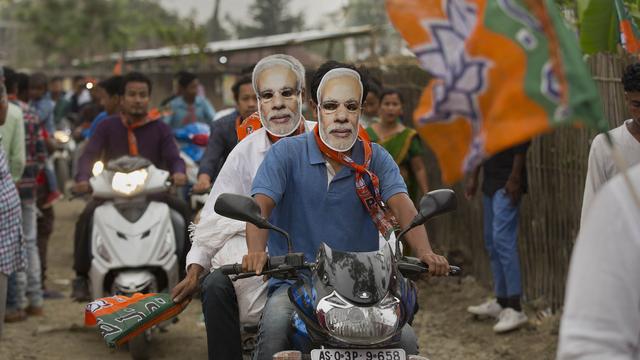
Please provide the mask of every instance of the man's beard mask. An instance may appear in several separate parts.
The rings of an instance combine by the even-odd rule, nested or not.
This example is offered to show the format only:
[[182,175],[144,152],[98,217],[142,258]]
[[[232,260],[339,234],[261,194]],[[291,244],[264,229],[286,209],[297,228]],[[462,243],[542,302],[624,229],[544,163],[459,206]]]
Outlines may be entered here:
[[[337,68],[329,71],[325,74],[321,81],[317,91],[317,95],[318,103],[317,107],[319,134],[322,142],[330,149],[339,152],[345,152],[351,149],[357,141],[358,135],[358,125],[360,121],[360,116],[354,125],[349,121],[345,123],[339,123],[335,122],[329,125],[325,128],[323,124],[323,114],[321,106],[323,97],[322,94],[325,86],[328,81],[335,78],[348,76],[356,79],[360,87],[360,96],[358,100],[358,104],[362,103],[363,88],[360,76],[356,71],[346,68]],[[350,133],[350,137],[345,135]],[[342,137],[343,133],[346,137]]]
[[285,137],[290,135],[298,129],[302,118],[301,114],[302,104],[301,96],[297,95],[298,108],[298,112],[294,112],[287,108],[271,111],[266,117],[262,114],[261,107],[258,105],[258,111],[261,123],[268,133],[274,136],[281,137]]

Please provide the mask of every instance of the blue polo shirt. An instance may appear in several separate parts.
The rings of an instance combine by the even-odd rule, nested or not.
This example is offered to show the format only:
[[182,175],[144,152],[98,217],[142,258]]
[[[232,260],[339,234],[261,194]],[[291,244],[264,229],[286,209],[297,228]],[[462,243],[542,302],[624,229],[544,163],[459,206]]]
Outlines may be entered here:
[[[271,147],[255,176],[251,194],[263,194],[273,199],[276,204],[269,221],[288,232],[291,236],[294,252],[303,252],[308,261],[315,261],[316,252],[322,242],[337,250],[346,251],[376,251],[380,248],[378,231],[356,192],[355,183],[355,170],[345,166],[337,173],[329,185],[325,160],[316,143],[313,131],[301,135],[280,140]],[[373,143],[370,170],[379,177],[381,194],[384,202],[394,195],[402,192],[407,193],[407,189],[398,167],[390,155],[383,147]],[[271,231],[268,240],[269,255],[283,255],[287,253],[287,244],[283,236]],[[354,147],[352,158],[358,163],[363,164],[363,145],[359,140]],[[369,178],[365,175],[366,181],[370,182]]]

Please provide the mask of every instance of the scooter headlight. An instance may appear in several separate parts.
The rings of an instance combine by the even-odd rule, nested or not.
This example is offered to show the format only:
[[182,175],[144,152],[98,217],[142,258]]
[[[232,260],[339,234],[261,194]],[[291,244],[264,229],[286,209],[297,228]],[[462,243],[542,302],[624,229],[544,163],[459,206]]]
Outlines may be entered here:
[[319,301],[316,311],[321,326],[326,329],[329,335],[340,341],[357,345],[368,345],[382,343],[392,338],[399,326],[401,311],[399,299],[389,294],[376,305],[368,307],[360,307],[350,303],[335,292],[334,292]]
[[65,131],[59,130],[54,132],[54,138],[58,143],[65,144],[69,142],[70,138],[70,135]]
[[147,178],[148,173],[145,169],[141,169],[128,173],[116,172],[113,177],[112,182],[112,186],[113,190],[126,196],[130,196],[140,192],[143,188]]
[[99,176],[103,171],[104,169],[104,164],[102,161],[99,161],[95,162],[92,168],[92,175],[95,177]]

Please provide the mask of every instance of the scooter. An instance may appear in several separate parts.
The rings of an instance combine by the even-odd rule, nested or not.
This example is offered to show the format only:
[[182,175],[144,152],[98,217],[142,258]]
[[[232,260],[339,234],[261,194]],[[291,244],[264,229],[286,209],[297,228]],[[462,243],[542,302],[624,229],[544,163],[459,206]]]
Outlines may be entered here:
[[[171,209],[164,203],[150,200],[147,196],[168,191],[171,185],[168,172],[157,168],[145,158],[124,156],[108,163],[106,167],[94,166],[94,176],[90,180],[93,196],[106,201],[95,209],[91,229],[91,238],[92,260],[89,276],[91,294],[94,299],[115,294],[131,295],[135,293],[168,292],[179,282],[179,266],[178,255],[184,251],[184,221],[179,213]],[[155,327],[129,342],[129,349],[134,360],[148,358],[149,344]]]
[[[425,195],[420,202],[420,210],[409,226],[399,233],[395,253],[388,244],[379,251],[369,252],[347,252],[334,250],[325,244],[320,245],[315,263],[306,262],[303,254],[290,252],[285,256],[271,256],[261,274],[276,278],[296,281],[288,290],[289,298],[296,310],[292,320],[292,342],[294,350],[276,354],[273,359],[350,360],[416,360],[425,358],[414,355],[408,355],[398,346],[402,329],[405,324],[410,324],[417,309],[417,291],[413,279],[428,271],[428,266],[416,258],[403,256],[399,244],[404,235],[413,228],[422,225],[429,219],[443,213],[456,210],[456,194],[450,190],[436,190]],[[216,201],[215,210],[219,215],[254,224],[259,228],[272,230],[286,237],[290,250],[292,245],[288,234],[270,223],[261,216],[260,208],[253,198],[235,194],[222,194]],[[240,263],[221,266],[223,274],[235,275],[232,280],[255,276],[255,272],[243,272]],[[460,275],[461,269],[451,265],[449,275]]]

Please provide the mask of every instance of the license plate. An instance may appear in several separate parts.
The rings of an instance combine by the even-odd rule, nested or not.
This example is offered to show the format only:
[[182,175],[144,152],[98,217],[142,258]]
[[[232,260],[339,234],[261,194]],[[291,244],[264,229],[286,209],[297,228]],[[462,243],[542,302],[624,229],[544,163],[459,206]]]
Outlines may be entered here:
[[344,349],[315,349],[311,351],[311,359],[314,360],[406,360],[406,352],[402,349],[360,349],[356,350]]

